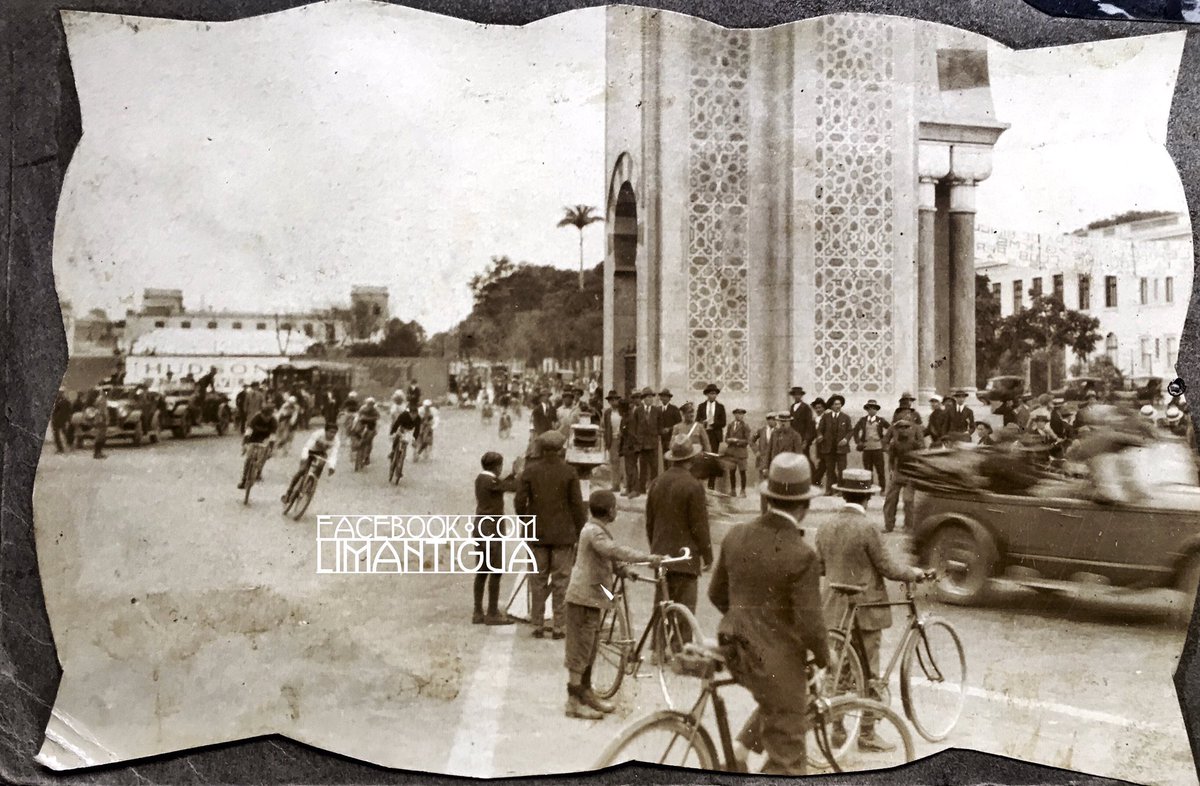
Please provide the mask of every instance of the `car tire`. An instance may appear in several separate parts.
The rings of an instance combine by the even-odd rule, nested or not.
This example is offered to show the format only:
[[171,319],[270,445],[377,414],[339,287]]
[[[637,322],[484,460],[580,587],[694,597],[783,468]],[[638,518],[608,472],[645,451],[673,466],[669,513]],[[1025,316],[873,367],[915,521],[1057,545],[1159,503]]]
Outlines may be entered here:
[[955,605],[977,605],[984,600],[998,559],[996,545],[990,534],[981,526],[961,521],[949,521],[938,526],[921,551],[923,564],[937,571],[938,576],[934,589],[940,601]]
[[148,436],[151,444],[157,444],[161,438],[161,432],[160,413],[156,411],[152,416]]
[[226,404],[221,404],[219,408],[216,426],[217,435],[224,436],[228,430],[231,420],[231,414],[229,408]]
[[141,419],[140,413],[135,423],[134,429],[131,438],[131,443],[135,448],[142,445],[144,438],[144,430]]
[[1171,616],[1172,623],[1180,627],[1187,628],[1191,621],[1197,592],[1197,588],[1200,583],[1200,552],[1193,552],[1184,559],[1176,576],[1176,581],[1175,585],[1181,596],[1177,605],[1172,607]]
[[184,416],[180,430],[181,430],[181,438],[185,439],[189,437],[192,428],[192,424],[190,414]]

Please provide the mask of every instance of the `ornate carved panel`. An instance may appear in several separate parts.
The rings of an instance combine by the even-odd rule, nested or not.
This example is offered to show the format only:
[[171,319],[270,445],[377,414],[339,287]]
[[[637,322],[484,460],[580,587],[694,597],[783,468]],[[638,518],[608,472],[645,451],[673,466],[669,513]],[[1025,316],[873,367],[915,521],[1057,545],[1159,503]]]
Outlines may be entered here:
[[891,91],[893,52],[892,31],[888,21],[860,16],[821,19],[822,50],[816,60],[817,75],[815,156],[819,170],[814,223],[815,345],[814,387],[823,394],[848,391],[890,391],[894,377],[893,272],[893,102]]
[[692,35],[689,79],[688,200],[688,377],[690,387],[698,391],[711,381],[730,391],[748,390],[748,261],[749,91],[750,35],[745,31],[731,31],[697,25]]

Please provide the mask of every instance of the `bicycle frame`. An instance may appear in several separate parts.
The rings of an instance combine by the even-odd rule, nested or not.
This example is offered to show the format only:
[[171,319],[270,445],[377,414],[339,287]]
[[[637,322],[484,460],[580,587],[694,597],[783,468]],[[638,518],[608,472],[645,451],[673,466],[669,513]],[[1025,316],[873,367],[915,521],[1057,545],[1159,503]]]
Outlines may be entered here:
[[[890,683],[892,674],[898,665],[912,638],[923,634],[923,618],[918,611],[913,593],[913,582],[905,582],[905,600],[892,601],[858,602],[851,597],[847,597],[848,607],[836,631],[842,634],[846,642],[862,651],[861,633],[857,623],[857,613],[859,609],[902,607],[907,608],[907,619],[904,633],[888,661],[886,668],[882,669],[882,674],[872,675],[868,678],[878,680],[884,684]],[[862,666],[865,673],[869,671],[870,665],[864,660]],[[834,668],[840,669],[842,656],[840,656]]]
[[[642,652],[647,642],[662,620],[665,607],[671,603],[666,580],[666,570],[660,566],[655,571],[654,581],[659,598],[644,629],[635,646],[630,652],[630,658],[634,665],[632,675],[636,676],[639,671],[643,661]],[[627,621],[631,619],[628,598],[625,590],[626,580],[639,581],[647,581],[647,578],[633,574],[619,577],[614,597],[619,597]],[[667,631],[663,630],[659,634],[665,637]]]

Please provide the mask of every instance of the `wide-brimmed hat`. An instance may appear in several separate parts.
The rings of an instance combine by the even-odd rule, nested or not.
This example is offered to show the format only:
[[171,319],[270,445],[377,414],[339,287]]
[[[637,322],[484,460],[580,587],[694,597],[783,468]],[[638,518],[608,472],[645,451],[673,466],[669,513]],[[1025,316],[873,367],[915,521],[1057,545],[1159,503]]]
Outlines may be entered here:
[[915,398],[911,392],[904,392],[900,395],[899,400],[900,402],[909,401],[915,401]]
[[1056,397],[1052,399],[1051,404],[1053,406],[1061,406],[1065,403],[1065,399],[1061,397]]
[[832,407],[835,402],[840,404],[845,405],[845,399],[842,395],[838,394],[834,394],[827,399],[827,406]]
[[698,455],[702,452],[702,447],[694,442],[686,435],[680,434],[673,437],[669,450],[663,456],[664,460],[670,462],[678,462],[688,460]]
[[661,397],[671,398],[673,395],[670,390],[664,387],[658,394]]
[[863,494],[874,494],[879,493],[880,487],[873,484],[873,474],[870,470],[860,469],[845,469],[842,473],[841,481],[832,488],[840,493]]
[[645,387],[643,390],[641,395],[644,397],[646,396],[650,396],[652,397],[656,395],[654,391],[649,387]]
[[806,393],[804,389],[800,386],[793,386],[789,391],[789,395],[798,395],[802,396]]
[[614,390],[610,390],[606,396],[606,400],[619,400],[621,397],[615,389]]
[[878,412],[881,408],[877,401],[874,399],[869,399],[864,406],[864,410],[869,410],[873,409]]
[[559,451],[564,448],[566,440],[565,436],[560,432],[556,430],[549,430],[538,436],[537,441],[540,448],[543,452],[554,451]]
[[719,394],[721,390],[720,387],[713,383],[709,383],[703,390],[703,393],[706,395],[710,393],[714,393]]
[[1183,412],[1177,406],[1171,405],[1166,409],[1165,416],[1167,423],[1175,423],[1181,420],[1183,416]]
[[826,401],[822,398],[818,397],[811,402],[812,407],[820,406],[823,408],[827,407]]
[[808,459],[798,453],[784,452],[777,455],[771,462],[766,480],[760,483],[759,492],[763,497],[784,502],[809,500],[821,495],[821,489],[813,487],[811,469]]

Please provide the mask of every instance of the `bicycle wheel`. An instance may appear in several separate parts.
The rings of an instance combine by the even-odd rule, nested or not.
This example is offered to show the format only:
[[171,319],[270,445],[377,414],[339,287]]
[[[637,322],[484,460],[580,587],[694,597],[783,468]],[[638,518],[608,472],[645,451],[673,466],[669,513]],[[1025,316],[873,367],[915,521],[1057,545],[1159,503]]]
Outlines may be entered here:
[[[830,663],[822,689],[822,695],[830,699],[846,696],[867,698],[867,684],[860,657],[854,647],[847,646],[844,634],[834,631],[829,634]],[[844,718],[837,734],[828,740],[834,761],[841,761],[857,740],[860,728],[856,718]],[[828,756],[814,733],[810,731],[806,751],[809,765],[818,770],[828,767]]]
[[717,753],[711,737],[706,730],[689,716],[675,711],[660,711],[644,718],[626,729],[606,747],[596,765],[597,769],[633,761],[710,771],[717,769]]
[[921,624],[902,657],[900,674],[902,703],[905,713],[921,736],[932,743],[944,740],[954,728],[963,710],[966,688],[966,664],[964,651],[958,634],[950,624],[942,620],[925,620]]
[[400,477],[400,451],[394,447],[389,470],[389,482],[394,485],[398,484]]
[[257,476],[255,456],[253,449],[248,454],[244,463],[243,474],[244,499],[243,504],[248,506],[251,488],[255,481]]
[[623,609],[617,604],[605,612],[598,632],[591,665],[591,686],[594,693],[601,698],[607,699],[616,695],[622,683],[631,647],[633,643],[630,637],[628,623]]
[[303,515],[310,503],[315,493],[316,483],[316,479],[310,475],[305,477],[302,481],[301,487],[297,494],[295,502],[295,511],[293,514],[293,519],[298,521]]
[[[812,746],[817,755],[810,752],[807,756],[816,769],[849,772],[892,768],[913,761],[915,752],[912,736],[904,719],[892,709],[876,701],[856,696],[845,695],[829,701],[820,700],[810,722],[810,729],[806,737],[806,746]],[[828,740],[830,757],[822,756],[821,738]],[[850,741],[850,729],[858,729],[857,740]]]
[[702,682],[694,677],[676,674],[673,668],[673,660],[686,643],[703,639],[698,623],[689,608],[679,603],[670,603],[665,607],[659,622],[655,645],[658,678],[663,695],[668,707],[673,709],[690,708],[701,695],[703,687]]

